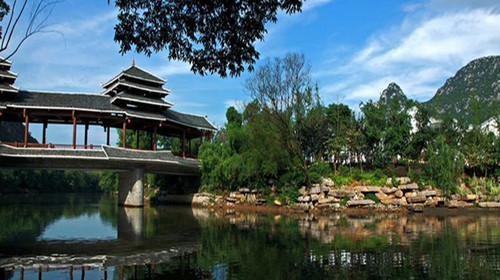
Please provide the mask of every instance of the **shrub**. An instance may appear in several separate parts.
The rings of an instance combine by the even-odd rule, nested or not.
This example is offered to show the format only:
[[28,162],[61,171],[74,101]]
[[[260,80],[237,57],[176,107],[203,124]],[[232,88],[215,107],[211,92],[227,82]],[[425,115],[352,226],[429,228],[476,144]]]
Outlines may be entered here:
[[309,173],[310,179],[312,183],[319,183],[322,177],[325,178],[329,177],[328,178],[332,176],[332,171],[331,167],[329,163],[324,161],[319,161],[311,165],[309,169]]
[[280,186],[285,186],[290,185],[298,188],[299,187],[304,183],[305,179],[304,173],[297,169],[293,169],[289,170],[280,176],[278,182]]
[[368,199],[374,201],[375,203],[379,203],[380,201],[378,197],[373,193],[368,193],[365,197],[365,199]]
[[348,197],[344,197],[340,202],[340,206],[345,206],[349,200],[349,198]]

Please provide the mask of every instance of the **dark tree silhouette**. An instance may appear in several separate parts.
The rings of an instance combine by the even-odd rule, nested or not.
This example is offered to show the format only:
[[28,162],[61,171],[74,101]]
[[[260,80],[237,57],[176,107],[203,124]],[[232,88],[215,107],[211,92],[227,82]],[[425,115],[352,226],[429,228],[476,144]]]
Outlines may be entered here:
[[301,10],[303,0],[241,0],[237,1],[215,0],[194,0],[190,1],[172,0],[116,0],[115,4],[119,8],[118,23],[115,27],[115,41],[120,44],[120,50],[122,54],[132,50],[148,55],[168,49],[168,58],[186,62],[191,64],[191,70],[198,74],[217,73],[223,77],[240,75],[246,67],[249,71],[253,70],[253,64],[259,59],[259,54],[254,45],[257,40],[263,41],[266,32],[266,22],[277,22],[277,14],[281,10],[291,15]]

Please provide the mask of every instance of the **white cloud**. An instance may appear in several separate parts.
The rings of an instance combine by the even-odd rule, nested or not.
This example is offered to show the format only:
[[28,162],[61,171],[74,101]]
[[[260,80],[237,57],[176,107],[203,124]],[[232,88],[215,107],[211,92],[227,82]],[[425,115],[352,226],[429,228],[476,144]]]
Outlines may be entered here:
[[444,62],[457,61],[464,63],[481,56],[497,53],[499,52],[500,37],[498,33],[491,31],[496,29],[500,24],[500,14],[496,14],[491,11],[481,9],[453,14],[449,14],[434,18],[424,22],[405,37],[400,40],[395,46],[386,44],[383,52],[374,52],[373,49],[380,49],[381,42],[376,40],[364,49],[361,53],[368,52],[370,53],[361,60],[371,71],[380,71],[380,69],[390,67],[396,64],[426,64],[434,62]]
[[178,61],[173,60],[166,63],[160,67],[152,71],[157,75],[162,76],[167,76],[185,74],[191,74],[191,67],[189,63]]
[[500,25],[500,13],[490,8],[480,9],[463,9],[459,11],[439,13],[429,12],[424,17],[420,11],[418,16],[409,16],[397,27],[393,26],[376,34],[372,35],[365,45],[342,63],[336,62],[340,65],[336,67],[328,66],[328,70],[316,72],[320,76],[331,80],[326,87],[320,91],[330,95],[341,94],[352,104],[369,99],[378,99],[380,93],[391,82],[397,82],[409,97],[424,101],[432,97],[445,80],[470,61],[483,56],[500,54],[500,33],[494,32]]
[[332,1],[333,0],[307,0],[303,3],[302,10],[303,12],[308,11],[326,4]]

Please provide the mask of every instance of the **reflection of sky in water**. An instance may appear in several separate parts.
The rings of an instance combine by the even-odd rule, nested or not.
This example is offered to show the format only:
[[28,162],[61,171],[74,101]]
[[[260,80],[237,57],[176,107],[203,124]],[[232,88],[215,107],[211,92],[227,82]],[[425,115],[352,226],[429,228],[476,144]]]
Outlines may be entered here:
[[97,239],[101,240],[106,239],[117,239],[117,230],[112,227],[109,223],[104,223],[101,219],[99,213],[89,215],[84,215],[74,218],[62,218],[53,223],[46,228],[38,240],[93,240]]

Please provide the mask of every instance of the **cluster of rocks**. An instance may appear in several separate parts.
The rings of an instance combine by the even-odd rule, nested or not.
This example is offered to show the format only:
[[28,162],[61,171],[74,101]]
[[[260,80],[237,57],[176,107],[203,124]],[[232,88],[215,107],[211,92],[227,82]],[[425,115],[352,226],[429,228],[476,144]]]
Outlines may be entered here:
[[299,189],[299,196],[296,204],[292,205],[292,208],[296,210],[302,210],[306,211],[314,209],[336,208],[340,208],[340,199],[346,196],[353,196],[355,192],[349,191],[339,190],[334,188],[334,182],[329,178],[323,178],[320,184],[315,184],[310,188],[303,187]]
[[181,197],[170,195],[161,199],[167,202],[184,202],[200,206],[218,206],[233,207],[238,204],[254,205],[258,206],[267,205],[271,203],[277,206],[285,206],[295,210],[307,212],[320,211],[334,211],[346,208],[370,208],[382,210],[389,210],[406,209],[416,212],[421,212],[424,208],[431,207],[465,208],[467,207],[500,208],[500,202],[494,201],[486,201],[485,197],[472,194],[466,195],[453,195],[448,199],[441,196],[441,192],[429,186],[425,186],[421,188],[407,177],[398,177],[394,182],[388,178],[386,186],[358,186],[350,187],[346,186],[336,187],[332,179],[323,177],[320,184],[314,184],[311,188],[303,187],[299,189],[299,196],[296,203],[291,203],[288,197],[283,201],[277,198],[279,191],[273,187],[270,201],[262,197],[261,193],[258,189],[241,188],[237,191],[230,192],[227,196],[218,196],[206,193],[199,193]]
[[232,207],[236,204],[246,203],[250,204],[254,204],[258,206],[262,205],[267,204],[267,200],[262,198],[260,198],[260,193],[261,194],[259,190],[255,189],[250,190],[249,188],[240,188],[238,191],[230,192],[228,196],[225,197],[225,202],[226,206],[231,207]]

